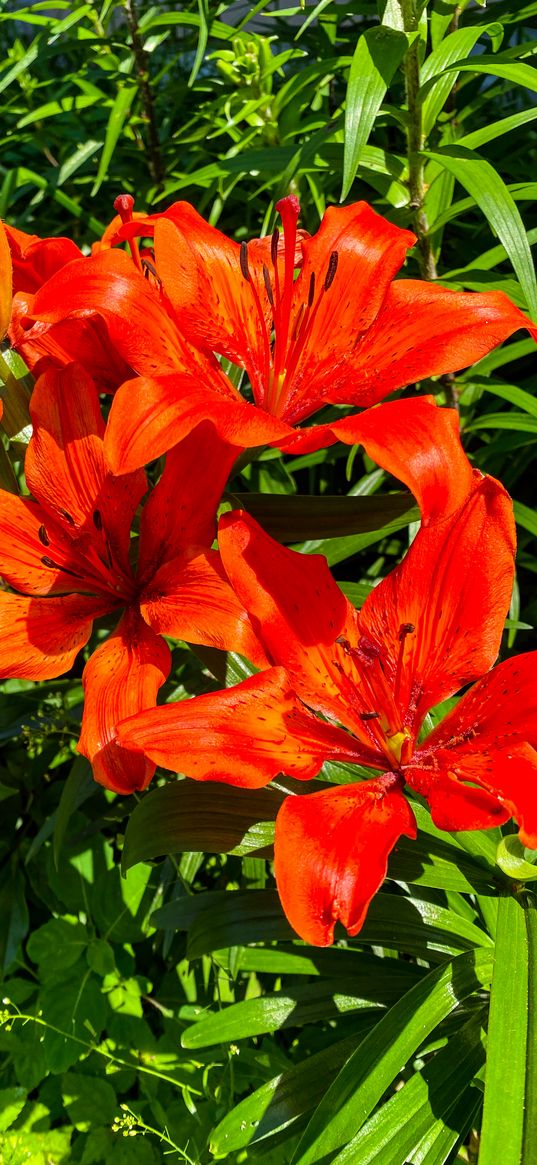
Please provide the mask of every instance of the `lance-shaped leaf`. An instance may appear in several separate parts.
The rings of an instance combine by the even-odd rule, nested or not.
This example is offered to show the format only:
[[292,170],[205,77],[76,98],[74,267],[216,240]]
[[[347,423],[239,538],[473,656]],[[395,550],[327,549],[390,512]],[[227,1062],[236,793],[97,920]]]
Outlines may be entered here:
[[367,30],[359,39],[351,62],[345,107],[345,138],[341,200],[346,198],[355,176],[362,150],[366,143],[387,89],[408,48],[411,39],[403,33],[386,27],[376,27]]

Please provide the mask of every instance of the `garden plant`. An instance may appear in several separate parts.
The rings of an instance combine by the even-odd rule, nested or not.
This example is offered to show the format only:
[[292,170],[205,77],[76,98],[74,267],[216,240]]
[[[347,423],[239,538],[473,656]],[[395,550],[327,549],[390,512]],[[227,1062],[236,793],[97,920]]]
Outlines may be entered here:
[[531,247],[537,240],[537,3],[513,0],[364,0],[151,3],[147,0],[4,1],[0,5],[0,971],[0,1162],[4,1165],[211,1165],[533,1165],[537,1160],[537,722],[535,445],[537,440],[537,285]]

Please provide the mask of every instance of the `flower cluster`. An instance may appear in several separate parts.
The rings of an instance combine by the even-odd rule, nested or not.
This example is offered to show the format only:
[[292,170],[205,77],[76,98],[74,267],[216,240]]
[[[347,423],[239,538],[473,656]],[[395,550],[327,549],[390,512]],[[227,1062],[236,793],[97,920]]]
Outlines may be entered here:
[[[307,782],[330,760],[358,766],[350,783],[287,796],[277,816],[274,872],[285,913],[300,936],[313,944],[330,944],[338,920],[356,935],[399,837],[417,834],[411,795],[425,798],[436,826],[446,830],[481,829],[516,818],[523,843],[537,849],[537,703],[534,653],[495,664],[513,583],[515,544],[511,501],[499,482],[472,469],[460,443],[456,413],[418,394],[385,401],[395,390],[468,366],[521,327],[537,338],[537,328],[501,293],[459,293],[397,275],[415,236],[386,221],[364,203],[328,209],[314,237],[298,229],[299,205],[292,195],[277,204],[281,225],[271,236],[238,244],[208,224],[185,202],[156,215],[135,213],[130,195],[116,199],[117,216],[87,257],[68,239],[40,239],[10,227],[0,228],[0,327],[36,377],[30,405],[32,432],[25,459],[26,495],[0,490],[0,619],[3,676],[46,680],[67,672],[92,636],[94,647],[83,669],[84,707],[79,747],[100,783],[122,794],[147,787],[157,765],[193,778],[257,789],[282,773]],[[410,488],[421,510],[421,527],[402,562],[372,591],[359,613],[344,597],[323,559],[278,545],[246,512],[233,510],[216,519],[224,490],[238,457],[254,447],[270,445],[290,454],[316,451],[337,442],[362,445],[372,459]],[[172,704],[156,704],[170,669],[169,639],[242,653],[257,671],[238,686]],[[425,732],[428,711],[472,684],[437,727]],[[235,365],[250,388],[244,398],[224,369]],[[327,404],[334,419],[314,421]]]

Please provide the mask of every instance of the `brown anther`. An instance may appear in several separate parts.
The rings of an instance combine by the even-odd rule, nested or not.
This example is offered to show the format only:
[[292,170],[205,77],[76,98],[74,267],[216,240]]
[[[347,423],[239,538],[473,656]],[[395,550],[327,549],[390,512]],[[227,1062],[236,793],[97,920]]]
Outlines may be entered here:
[[45,526],[41,525],[38,531],[38,535],[39,539],[43,545],[47,546],[51,543],[47,533]]
[[70,569],[55,562],[48,556],[43,556],[41,559],[42,564],[49,568],[62,572],[75,578],[79,578],[83,577]]
[[379,718],[379,713],[375,711],[365,712],[359,714],[361,721],[370,721]]
[[309,289],[308,294],[308,308],[311,308],[314,300],[315,294],[315,273],[313,272],[310,277]]
[[93,513],[93,520],[95,527],[98,531],[102,531],[102,518],[101,513],[97,508]]
[[150,274],[160,283],[161,282],[158,275],[157,271],[153,263],[146,258],[141,258],[141,264],[144,276],[147,280]]
[[405,623],[400,626],[398,636],[400,642],[409,634],[413,633],[415,630],[415,625],[409,623]]
[[276,266],[278,254],[278,250],[280,235],[279,229],[275,227],[272,234],[271,239],[271,259],[273,266]]
[[71,525],[75,525],[75,522],[72,516],[64,509],[60,509],[60,513],[63,518]]
[[243,241],[240,248],[240,265],[242,274],[246,281],[250,283],[250,276],[248,262],[248,247],[247,242]]
[[333,282],[335,277],[338,265],[338,260],[339,256],[337,251],[333,251],[330,256],[327,273],[325,278],[324,285],[325,292],[329,289]]
[[263,278],[266,291],[269,303],[274,308],[274,300],[270,278],[269,272],[267,267],[263,264]]
[[293,343],[297,341],[306,309],[305,303],[302,303],[297,314],[293,331],[292,337]]

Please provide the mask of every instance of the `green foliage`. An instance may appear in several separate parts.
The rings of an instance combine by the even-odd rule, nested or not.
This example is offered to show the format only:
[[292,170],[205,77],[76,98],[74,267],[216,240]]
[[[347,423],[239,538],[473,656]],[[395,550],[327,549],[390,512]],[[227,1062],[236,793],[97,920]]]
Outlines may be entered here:
[[[68,678],[39,685],[9,680],[0,691],[0,802],[0,966],[4,977],[0,1047],[0,1160],[35,1165],[156,1165],[162,1161],[345,1165],[474,1165],[483,1120],[479,1165],[495,1161],[501,1144],[503,1165],[529,1164],[536,1135],[537,1045],[534,1010],[525,1006],[535,995],[535,855],[521,849],[509,831],[446,836],[416,803],[419,838],[398,845],[362,932],[328,950],[310,949],[297,939],[281,912],[272,877],[273,820],[290,781],[256,793],[160,777],[142,798],[115,798],[93,784],[86,763],[72,752],[80,723],[81,690],[79,665]],[[117,193],[133,192],[138,209],[163,207],[182,197],[239,239],[270,230],[275,201],[290,190],[300,195],[304,226],[313,231],[327,204],[364,198],[394,222],[422,234],[405,274],[430,273],[453,289],[502,290],[535,317],[537,304],[531,249],[537,239],[535,206],[537,4],[425,2],[410,28],[400,1],[312,4],[277,11],[265,1],[241,9],[213,1],[159,4],[114,0],[20,4],[6,0],[0,13],[0,216],[39,236],[69,234],[87,249],[109,222]],[[228,504],[245,506],[279,539],[325,555],[356,606],[401,557],[416,517],[408,498],[361,454],[336,446],[296,459],[265,451],[232,481]],[[504,652],[526,648],[537,617],[533,466],[537,419],[534,344],[517,337],[465,373],[416,386],[459,405],[463,440],[476,467],[500,477],[514,495],[519,526],[519,573]],[[238,658],[179,646],[164,698],[183,699],[243,679],[249,668]],[[1,446],[2,486],[13,490],[27,433],[27,384],[8,356],[0,373],[10,392],[10,458]],[[422,66],[415,110],[421,118],[421,141],[407,149],[406,46]],[[325,784],[361,778],[361,772],[327,764],[320,778]]]

